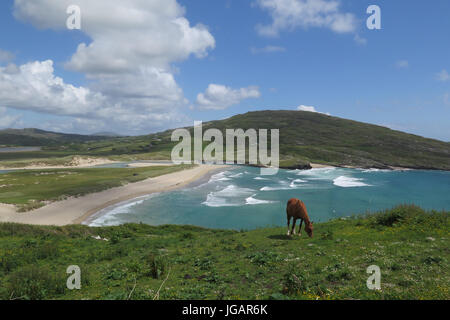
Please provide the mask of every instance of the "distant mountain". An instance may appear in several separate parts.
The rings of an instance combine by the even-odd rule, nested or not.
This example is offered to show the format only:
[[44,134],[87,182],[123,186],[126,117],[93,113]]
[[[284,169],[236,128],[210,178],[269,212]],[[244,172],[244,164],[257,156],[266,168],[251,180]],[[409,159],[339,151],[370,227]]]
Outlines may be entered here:
[[106,136],[99,136],[58,133],[31,128],[25,129],[10,129],[0,130],[0,145],[19,146],[44,146],[59,145],[67,143],[79,143],[93,141],[104,140]]
[[122,135],[112,132],[100,132],[92,134],[92,136],[109,137],[122,137]]

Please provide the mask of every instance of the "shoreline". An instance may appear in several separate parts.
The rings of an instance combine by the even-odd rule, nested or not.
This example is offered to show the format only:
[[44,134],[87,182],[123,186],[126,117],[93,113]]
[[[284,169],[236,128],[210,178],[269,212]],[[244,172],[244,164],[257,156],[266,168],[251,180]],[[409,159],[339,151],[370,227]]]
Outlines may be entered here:
[[135,197],[119,202],[113,204],[105,207],[85,217],[80,218],[77,224],[89,225],[92,222],[99,217],[103,215],[102,211],[109,208],[113,209],[114,208],[119,207],[123,205],[137,201],[142,198],[146,198],[146,197],[151,195],[156,194],[172,191],[182,188],[184,189],[189,188],[193,188],[201,185],[208,182],[213,175],[222,171],[231,166],[224,166],[220,165],[220,166],[209,171],[203,176],[198,178],[179,188],[176,188],[172,190],[168,190],[159,192],[155,192]]
[[40,208],[24,213],[20,213],[15,210],[15,206],[3,204],[0,204],[0,223],[16,223],[38,225],[50,225],[61,226],[73,224],[80,224],[96,213],[106,208],[125,201],[156,193],[171,191],[185,187],[203,180],[208,174],[212,175],[215,172],[230,167],[223,165],[198,165],[196,167],[152,178],[118,187],[113,188],[79,197],[55,202]]

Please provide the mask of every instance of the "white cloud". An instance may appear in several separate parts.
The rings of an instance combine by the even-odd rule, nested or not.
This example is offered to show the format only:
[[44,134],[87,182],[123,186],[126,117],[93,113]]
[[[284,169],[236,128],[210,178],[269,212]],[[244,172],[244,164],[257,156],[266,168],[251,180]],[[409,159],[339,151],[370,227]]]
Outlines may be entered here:
[[2,129],[6,128],[10,128],[14,126],[20,120],[20,116],[12,116],[7,114],[7,109],[4,107],[0,107],[0,128]]
[[252,47],[251,50],[252,54],[267,53],[285,52],[287,50],[283,47],[269,45],[262,48],[258,48]]
[[7,51],[0,49],[0,63],[3,62],[9,62],[13,60],[15,56],[14,54],[8,51]]
[[446,71],[448,70],[443,69],[442,71],[437,74],[436,75],[437,80],[444,82],[449,80],[450,78],[450,76],[448,72]]
[[32,62],[19,66],[11,64],[6,67],[0,67],[0,101],[2,105],[7,107],[26,110],[31,110],[39,112],[46,112],[54,114],[75,115],[87,114],[95,112],[95,109],[104,103],[105,97],[98,93],[92,93],[89,89],[82,87],[75,87],[66,83],[60,78],[54,76],[53,63],[51,60],[40,62]]
[[259,98],[261,94],[258,87],[252,86],[246,88],[234,89],[227,87],[223,85],[214,84],[210,84],[204,93],[198,94],[197,99],[197,104],[200,109],[205,109],[218,110],[225,109],[233,105],[239,104],[242,100],[252,98]]
[[[118,92],[116,97],[114,93],[105,91],[105,94],[86,87],[78,87],[65,83],[63,79],[54,75],[53,63],[52,60],[31,62],[20,66],[10,65],[6,67],[0,67],[0,105],[11,108],[71,117],[64,120],[66,122],[67,132],[71,128],[88,131],[94,127],[100,127],[109,128],[114,127],[125,129],[132,133],[146,127],[161,128],[166,124],[186,120],[174,109],[168,108],[170,103],[178,100],[177,96],[170,100],[166,101],[167,97],[150,96],[146,98],[134,96],[123,97],[125,92],[131,92],[131,88],[125,88],[123,92]],[[159,91],[164,91],[166,87],[174,86],[175,84],[171,74],[161,74],[154,75],[156,81],[146,84],[150,86],[155,85],[154,91],[149,89],[149,94]],[[55,123],[55,126],[61,127],[61,123]],[[133,77],[130,81],[137,80]]]
[[[65,65],[68,69],[86,74],[90,86],[76,88],[55,77],[47,62],[34,61],[34,68],[45,68],[43,72],[32,72],[29,64],[19,67],[21,75],[15,78],[16,89],[26,92],[34,90],[35,98],[33,102],[18,98],[9,101],[12,107],[50,113],[84,117],[90,117],[90,121],[111,119],[109,123],[123,124],[119,129],[140,130],[152,130],[165,124],[175,125],[177,119],[186,118],[180,114],[180,108],[188,106],[181,87],[175,82],[173,63],[187,59],[191,56],[202,58],[215,46],[215,40],[206,27],[200,24],[192,26],[184,16],[186,10],[174,0],[131,0],[127,1],[115,0],[14,0],[14,14],[16,18],[42,29],[64,30],[66,26],[66,8],[70,5],[78,5],[81,9],[82,31],[91,39],[91,43],[81,43],[70,59]],[[55,86],[63,93],[62,98],[57,92]],[[35,85],[30,88],[19,86],[31,84]],[[74,121],[80,125],[80,119]],[[0,104],[6,102],[0,99]]]
[[340,2],[336,0],[256,0],[256,5],[269,12],[272,18],[272,23],[268,25],[258,25],[257,30],[260,35],[269,36],[277,36],[280,31],[286,30],[290,31],[300,27],[302,28],[317,27],[327,28],[337,33],[346,33],[356,31],[357,20],[353,14],[349,13],[340,12]]
[[409,62],[406,60],[400,60],[396,62],[396,67],[402,69],[408,68],[409,66]]
[[317,113],[328,115],[330,115],[330,113],[325,113],[317,111],[314,106],[311,106],[301,105],[297,107],[298,112],[299,111],[303,111]]
[[367,39],[360,36],[361,35],[356,34],[354,37],[355,42],[360,45],[366,45],[368,41],[367,40]]

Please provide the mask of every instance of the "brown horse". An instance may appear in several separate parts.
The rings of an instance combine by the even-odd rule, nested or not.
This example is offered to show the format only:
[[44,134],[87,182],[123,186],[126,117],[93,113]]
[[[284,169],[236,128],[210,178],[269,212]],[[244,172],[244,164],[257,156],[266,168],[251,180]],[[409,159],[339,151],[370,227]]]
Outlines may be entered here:
[[[301,219],[298,233],[301,237],[301,231],[303,220],[305,223],[305,230],[309,236],[309,237],[313,237],[313,222],[309,218],[306,208],[305,204],[300,200],[295,198],[291,198],[287,203],[287,209],[286,207],[287,217],[287,224],[288,230],[287,235],[290,236],[291,234],[295,235],[295,227],[297,219]],[[293,219],[292,231],[289,231],[290,221],[292,217]]]

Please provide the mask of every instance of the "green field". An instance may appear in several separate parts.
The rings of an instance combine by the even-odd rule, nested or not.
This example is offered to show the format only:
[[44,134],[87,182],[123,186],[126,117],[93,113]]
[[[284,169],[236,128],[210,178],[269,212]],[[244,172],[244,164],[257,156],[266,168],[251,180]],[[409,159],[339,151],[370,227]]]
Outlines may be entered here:
[[[0,299],[253,299],[450,299],[449,236],[449,212],[426,212],[415,206],[403,206],[375,214],[315,224],[314,238],[285,236],[286,228],[272,228],[244,231],[212,230],[189,226],[166,226],[156,227],[140,224],[131,224],[115,227],[93,228],[79,225],[62,227],[43,227],[13,224],[0,224]],[[82,289],[71,291],[66,288],[66,270],[69,265],[78,265],[81,269]],[[378,265],[381,270],[381,291],[373,291],[366,288],[367,268],[371,265]],[[280,222],[284,222],[285,216],[280,214]],[[96,240],[97,235],[108,240]]]
[[178,166],[156,166],[140,168],[102,168],[68,169],[28,170],[15,171],[0,175],[0,183],[1,189],[0,198],[0,202],[10,204],[18,205],[21,211],[25,211],[43,206],[48,201],[54,201],[73,196],[79,196],[108,189],[130,183],[186,169],[192,166],[184,165]]

